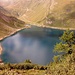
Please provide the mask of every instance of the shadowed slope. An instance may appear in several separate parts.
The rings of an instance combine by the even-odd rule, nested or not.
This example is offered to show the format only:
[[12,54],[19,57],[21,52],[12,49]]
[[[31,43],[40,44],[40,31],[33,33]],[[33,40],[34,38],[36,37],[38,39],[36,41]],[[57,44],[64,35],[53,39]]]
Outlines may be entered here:
[[7,35],[11,34],[12,32],[18,30],[16,29],[20,29],[24,27],[25,25],[25,23],[24,22],[19,20],[16,18],[11,16],[7,16],[0,12],[0,39],[6,36]]

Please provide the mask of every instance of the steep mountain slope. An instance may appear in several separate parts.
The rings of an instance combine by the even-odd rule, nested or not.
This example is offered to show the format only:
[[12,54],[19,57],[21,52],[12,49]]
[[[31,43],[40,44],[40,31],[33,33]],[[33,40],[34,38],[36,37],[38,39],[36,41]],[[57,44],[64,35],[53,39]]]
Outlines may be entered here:
[[65,0],[59,1],[61,0],[56,0],[57,2],[57,3],[52,11],[52,13],[49,13],[45,19],[43,21],[45,25],[47,25],[57,27],[64,27],[71,28],[75,28],[75,0]]
[[[37,22],[44,18],[45,18],[49,11],[50,6],[53,6],[54,4],[54,0],[10,0],[12,1],[8,0],[5,2],[1,0],[1,2],[0,0],[1,6],[2,6],[10,12],[11,12],[11,14],[15,16],[24,21],[29,22]],[[4,6],[4,4],[5,4],[5,5]]]
[[4,14],[8,14],[9,15],[11,13],[6,10],[1,6],[0,7],[0,12]]
[[2,9],[4,10],[0,10],[0,39],[1,39],[6,36],[12,33],[12,32],[16,32],[17,29],[20,29],[24,27],[25,26],[25,22],[21,21],[20,20],[16,18],[11,16],[7,16],[2,13],[2,12],[6,13],[6,9],[5,11],[2,7],[1,9]]
[[25,21],[25,22],[33,24],[37,23],[40,24],[44,24],[45,26],[47,25],[57,27],[65,27],[69,28],[70,27],[74,28],[75,26],[75,0],[61,0],[63,1],[59,0],[0,0],[0,5],[6,9],[9,14],[10,12],[10,15],[14,16],[20,19],[21,20]]

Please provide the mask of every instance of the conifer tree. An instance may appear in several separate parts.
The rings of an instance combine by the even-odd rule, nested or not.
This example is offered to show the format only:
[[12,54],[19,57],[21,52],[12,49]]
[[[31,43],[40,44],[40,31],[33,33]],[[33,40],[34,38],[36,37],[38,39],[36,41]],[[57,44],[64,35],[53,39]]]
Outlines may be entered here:
[[63,34],[60,38],[61,42],[55,45],[54,51],[59,53],[62,52],[69,54],[71,54],[73,51],[74,50],[73,47],[75,44],[75,36],[73,31],[67,30],[66,31],[65,30]]

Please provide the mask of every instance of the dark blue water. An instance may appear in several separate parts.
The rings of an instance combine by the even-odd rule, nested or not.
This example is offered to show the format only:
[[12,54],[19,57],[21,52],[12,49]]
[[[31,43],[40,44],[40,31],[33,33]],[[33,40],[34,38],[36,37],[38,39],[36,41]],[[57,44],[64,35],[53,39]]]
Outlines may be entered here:
[[50,63],[50,60],[51,62],[54,55],[53,50],[55,44],[59,42],[59,37],[62,35],[63,31],[61,30],[46,28],[41,28],[33,26],[29,29],[27,29],[21,30],[21,31],[17,33],[12,36],[9,37],[5,39],[1,42],[3,47],[3,52],[1,56],[4,62],[8,62],[13,63],[23,62],[27,59],[29,59],[34,63],[40,64],[44,65]]

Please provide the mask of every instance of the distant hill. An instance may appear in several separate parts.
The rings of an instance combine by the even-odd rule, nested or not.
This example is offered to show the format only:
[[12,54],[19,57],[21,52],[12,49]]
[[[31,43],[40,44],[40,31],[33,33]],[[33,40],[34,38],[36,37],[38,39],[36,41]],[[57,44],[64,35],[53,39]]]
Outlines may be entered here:
[[43,23],[42,22],[46,25],[52,26],[55,27],[60,27],[64,28],[62,27],[67,28],[75,28],[75,0],[65,0],[59,1],[61,0],[56,0],[57,2],[57,3],[51,13],[48,14],[46,18],[45,18],[41,21],[39,22]]
[[12,1],[8,0],[7,2],[5,2],[1,0],[0,2],[2,7],[3,6],[7,11],[8,9],[8,12],[12,13],[10,14],[26,22],[32,23],[33,21],[35,23],[46,17],[47,13],[48,14],[50,6],[53,6],[54,2],[54,0],[10,0]]
[[75,0],[61,0],[63,1],[59,0],[13,0],[9,1],[9,0],[5,2],[3,2],[3,0],[0,1],[1,4],[11,15],[16,17],[28,23],[33,24],[33,23],[35,24],[39,23],[37,24],[42,24],[51,26],[56,27],[67,27],[67,28],[71,27],[71,28],[75,27],[74,23],[75,25]]
[[[7,11],[1,7],[0,7],[0,38],[2,38],[5,37],[7,35],[11,34],[13,31],[16,31],[17,29],[23,28],[25,26],[25,22],[22,21],[16,18],[11,16],[6,16],[4,13],[7,13]],[[2,13],[3,12],[3,13]]]
[[0,6],[4,7],[5,9],[10,15],[15,17],[21,20],[27,22],[25,23],[35,24],[39,24],[43,25],[42,24],[51,26],[56,27],[62,27],[71,28],[69,27],[74,28],[75,26],[75,0],[4,0],[6,1],[0,0]]

